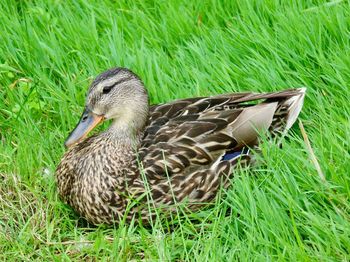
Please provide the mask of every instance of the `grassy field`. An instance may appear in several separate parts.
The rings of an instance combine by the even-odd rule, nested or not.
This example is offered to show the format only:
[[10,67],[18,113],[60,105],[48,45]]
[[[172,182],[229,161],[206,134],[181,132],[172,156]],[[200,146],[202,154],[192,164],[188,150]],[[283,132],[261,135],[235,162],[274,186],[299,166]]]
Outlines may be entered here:
[[[8,1],[0,2],[0,260],[12,259],[17,261],[44,260],[145,260],[176,261],[193,260],[230,261],[235,260],[346,261],[350,260],[350,159],[350,103],[350,6],[348,1],[248,1],[113,1]],[[300,118],[305,129],[303,134],[297,123],[284,141],[282,149],[272,143],[263,144],[262,165],[252,172],[237,172],[231,189],[224,193],[213,207],[199,212],[196,222],[181,218],[171,229],[157,225],[148,229],[138,225],[109,227],[88,225],[58,199],[53,172],[64,151],[63,141],[80,116],[87,88],[92,77],[112,66],[125,66],[139,74],[147,86],[153,104],[180,98],[240,91],[270,91],[293,87],[308,86],[308,91]],[[310,157],[313,151],[320,166],[319,172]],[[306,145],[303,135],[310,139],[311,149]]]

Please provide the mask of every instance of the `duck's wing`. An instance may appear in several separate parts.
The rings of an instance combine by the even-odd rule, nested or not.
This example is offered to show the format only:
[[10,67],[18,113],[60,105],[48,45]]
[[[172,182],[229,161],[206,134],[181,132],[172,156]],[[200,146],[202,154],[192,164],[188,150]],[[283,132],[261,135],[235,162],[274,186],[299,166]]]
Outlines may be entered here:
[[284,132],[293,124],[300,111],[302,105],[305,89],[292,89],[279,92],[259,94],[253,93],[239,93],[216,96],[178,100],[170,103],[153,106],[150,111],[149,124],[146,129],[139,151],[139,158],[145,173],[150,180],[156,180],[166,175],[170,177],[177,174],[187,174],[197,170],[203,170],[211,168],[221,160],[229,160],[229,154],[236,158],[246,145],[251,146],[257,143],[258,134],[262,131]]

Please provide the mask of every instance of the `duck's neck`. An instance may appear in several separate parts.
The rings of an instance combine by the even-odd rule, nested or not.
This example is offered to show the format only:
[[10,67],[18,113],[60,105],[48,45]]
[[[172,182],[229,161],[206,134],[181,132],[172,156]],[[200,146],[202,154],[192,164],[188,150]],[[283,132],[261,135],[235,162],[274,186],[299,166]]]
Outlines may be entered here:
[[119,119],[114,119],[110,126],[109,127],[105,132],[108,136],[117,142],[119,142],[125,144],[130,144],[131,146],[135,146],[137,147],[140,142],[141,136],[142,138],[143,130],[144,126],[140,127],[136,122],[132,121],[126,121]]
[[146,124],[147,123],[149,111],[148,100],[143,103],[132,103],[125,107],[121,110],[116,111],[111,117],[113,120],[110,126],[106,132],[108,134],[116,140],[121,141],[130,142],[135,145],[138,145],[140,141],[142,135]]

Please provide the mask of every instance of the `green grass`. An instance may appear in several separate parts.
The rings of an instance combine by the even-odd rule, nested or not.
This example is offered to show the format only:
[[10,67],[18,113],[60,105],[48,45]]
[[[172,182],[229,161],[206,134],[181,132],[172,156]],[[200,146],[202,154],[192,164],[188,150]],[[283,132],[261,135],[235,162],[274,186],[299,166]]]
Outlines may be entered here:
[[[350,154],[350,103],[350,6],[348,1],[249,1],[122,1],[42,1],[1,1],[0,6],[0,259],[29,260],[129,260],[191,260],[206,261],[235,260],[348,261],[350,249]],[[149,229],[139,225],[108,227],[94,227],[87,225],[58,199],[53,173],[64,151],[63,141],[80,116],[87,88],[93,76],[113,66],[128,66],[143,79],[149,91],[152,103],[164,102],[179,98],[239,91],[272,91],[292,87],[308,86],[308,90],[303,110],[300,117],[326,180],[320,179],[297,124],[292,128],[281,149],[273,143],[263,144],[262,165],[253,172],[237,172],[232,186],[214,206],[198,213],[196,222],[182,218],[170,229],[157,224]]]

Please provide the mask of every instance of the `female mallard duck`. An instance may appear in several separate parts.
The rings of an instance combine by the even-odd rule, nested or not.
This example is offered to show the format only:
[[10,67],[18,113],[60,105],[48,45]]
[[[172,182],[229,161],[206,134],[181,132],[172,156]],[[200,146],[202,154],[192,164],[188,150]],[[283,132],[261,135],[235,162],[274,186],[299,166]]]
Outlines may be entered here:
[[[184,203],[191,211],[212,200],[221,186],[225,187],[229,186],[229,179],[238,163],[249,164],[251,158],[248,148],[257,146],[259,133],[268,131],[274,135],[278,133],[284,134],[294,123],[302,107],[305,92],[304,88],[287,90],[279,92],[258,94],[252,93],[239,93],[216,96],[184,99],[164,104],[149,107],[148,95],[140,78],[128,69],[122,68],[115,68],[102,73],[93,81],[88,92],[85,109],[79,123],[66,140],[65,145],[69,148],[63,157],[56,171],[59,193],[65,202],[72,206],[76,211],[90,222],[96,224],[117,222],[124,218],[127,222],[133,218],[140,219],[147,224],[154,215],[154,208],[165,208],[173,212],[175,203]],[[109,128],[102,133],[85,138],[90,131],[99,123],[109,119],[113,120]]]

